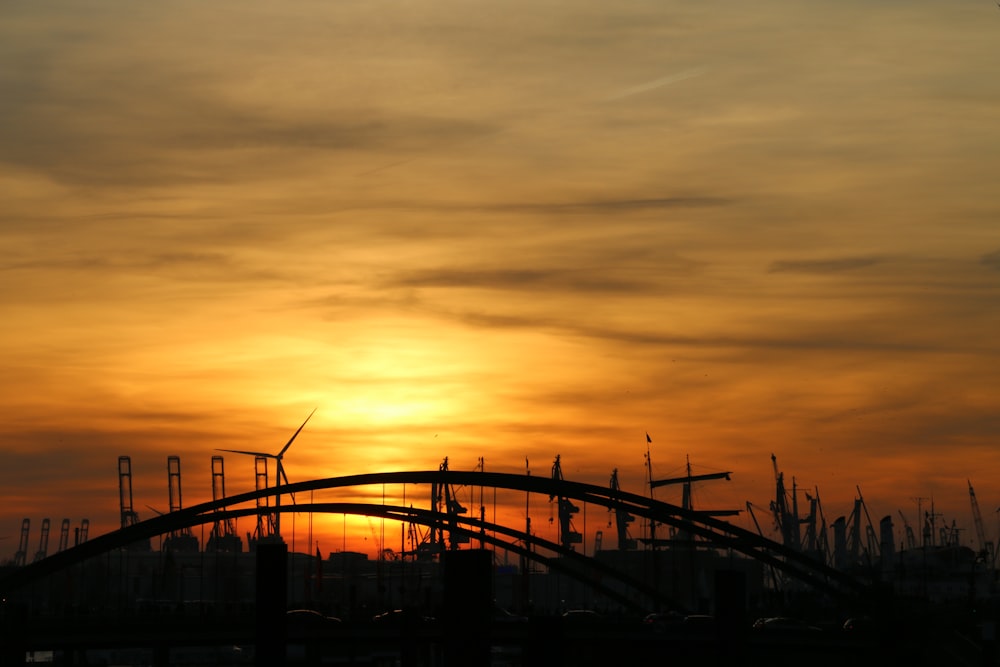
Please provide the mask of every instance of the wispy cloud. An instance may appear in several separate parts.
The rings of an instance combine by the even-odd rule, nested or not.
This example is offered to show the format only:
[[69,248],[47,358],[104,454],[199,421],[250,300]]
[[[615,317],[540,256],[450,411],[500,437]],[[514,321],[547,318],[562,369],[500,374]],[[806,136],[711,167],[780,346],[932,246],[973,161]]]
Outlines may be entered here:
[[997,251],[981,256],[980,263],[994,270],[1000,271],[1000,251]]
[[389,286],[396,287],[484,288],[489,289],[534,291],[538,290],[605,293],[624,293],[635,294],[655,289],[655,284],[647,281],[617,279],[612,276],[600,277],[599,272],[591,271],[528,269],[511,269],[482,270],[472,269],[438,269],[415,272],[397,277]]
[[706,68],[694,68],[669,75],[650,81],[626,88],[613,94],[606,98],[609,101],[613,101],[647,92],[672,84],[704,74]]
[[878,265],[886,261],[885,257],[871,256],[863,256],[861,257],[850,257],[804,260],[781,260],[773,262],[769,267],[768,271],[772,273],[782,273],[831,274],[847,272]]

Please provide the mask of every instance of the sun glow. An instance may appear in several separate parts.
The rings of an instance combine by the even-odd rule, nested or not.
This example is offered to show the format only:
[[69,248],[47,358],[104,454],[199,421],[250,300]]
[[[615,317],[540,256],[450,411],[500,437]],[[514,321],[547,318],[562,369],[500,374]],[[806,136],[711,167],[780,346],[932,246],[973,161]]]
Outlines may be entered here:
[[352,397],[338,400],[340,410],[356,425],[385,425],[406,423],[413,424],[430,423],[440,421],[443,416],[455,409],[446,399],[438,400],[431,397],[410,395],[408,390],[397,390],[389,392],[389,396],[377,396],[373,395]]

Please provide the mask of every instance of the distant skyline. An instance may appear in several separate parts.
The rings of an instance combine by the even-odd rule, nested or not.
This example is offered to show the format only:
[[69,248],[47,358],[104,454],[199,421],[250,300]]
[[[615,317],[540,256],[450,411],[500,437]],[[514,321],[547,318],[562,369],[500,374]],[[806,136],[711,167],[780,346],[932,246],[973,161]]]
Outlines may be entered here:
[[[972,480],[991,538],[1000,539],[1000,93],[1000,16],[994,3],[968,0],[726,4],[664,0],[544,2],[175,2],[141,5],[109,0],[94,4],[10,4],[0,19],[0,373],[0,538],[0,560],[14,554],[22,517],[32,518],[34,550],[41,520],[90,519],[92,535],[118,527],[117,456],[132,456],[136,510],[167,505],[166,456],[181,456],[185,505],[210,499],[210,457],[220,449],[277,451],[315,407],[316,413],[283,459],[290,480],[389,470],[435,469],[446,455],[453,469],[472,470],[483,456],[487,470],[547,474],[558,453],[567,479],[604,484],[615,467],[626,490],[644,494],[646,433],[656,477],[679,474],[688,455],[697,471],[732,470],[734,479],[697,488],[703,506],[766,508],[774,493],[772,452],[789,483],[820,492],[827,520],[849,513],[859,485],[874,515],[917,519],[915,498],[929,498],[973,540],[967,481]],[[252,489],[252,459],[226,454],[228,492]],[[313,519],[324,552],[340,548],[342,519]],[[548,508],[537,505],[534,526],[548,532]],[[365,548],[366,521],[358,520],[356,548]],[[603,516],[588,522],[588,546]]]

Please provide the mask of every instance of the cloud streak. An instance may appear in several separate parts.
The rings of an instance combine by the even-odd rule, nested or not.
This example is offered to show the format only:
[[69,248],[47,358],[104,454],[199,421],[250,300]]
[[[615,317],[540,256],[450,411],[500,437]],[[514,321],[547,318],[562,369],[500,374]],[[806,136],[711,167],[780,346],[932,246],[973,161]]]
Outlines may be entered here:
[[641,84],[624,89],[607,97],[607,101],[614,101],[655,90],[688,79],[700,76],[705,72],[705,68],[694,68],[669,75]]
[[862,269],[883,263],[886,259],[879,257],[847,257],[843,258],[836,258],[812,260],[781,260],[773,262],[768,270],[773,273],[834,274]]

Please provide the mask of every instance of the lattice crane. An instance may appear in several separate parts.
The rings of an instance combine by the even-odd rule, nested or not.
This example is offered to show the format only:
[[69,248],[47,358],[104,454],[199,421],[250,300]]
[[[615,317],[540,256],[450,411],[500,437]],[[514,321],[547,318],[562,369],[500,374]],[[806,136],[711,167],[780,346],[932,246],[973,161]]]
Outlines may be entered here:
[[[572,503],[570,499],[560,496],[550,495],[549,501],[557,500],[559,523],[559,540],[562,547],[571,550],[575,549],[573,545],[582,543],[582,534],[575,530],[572,523],[572,515],[579,512],[579,507]],[[563,480],[563,476],[560,459],[560,455],[556,455],[551,471],[552,480]]]
[[783,544],[797,551],[801,550],[800,523],[797,508],[797,496],[793,477],[793,491],[791,495],[792,509],[788,507],[789,495],[785,486],[783,473],[778,468],[776,457],[772,452],[771,458],[774,471],[776,488],[774,501],[770,504],[773,513],[776,527],[781,535]]
[[[635,521],[636,518],[617,505],[613,507],[609,506],[609,512],[614,511],[615,513],[617,538],[618,540],[618,551],[635,550],[637,544],[636,540],[630,537],[628,530],[629,524]],[[620,490],[617,467],[611,472],[610,483],[610,489],[616,493]],[[603,538],[603,533],[599,531],[598,532]],[[599,549],[595,544],[595,551]]]
[[967,479],[970,498],[971,508],[980,549],[980,555],[992,566],[995,557],[994,552],[994,546],[991,541],[987,541],[981,513],[973,487],[970,480]]
[[[448,548],[454,550],[458,549],[460,544],[466,544],[470,542],[469,534],[458,530],[457,516],[467,513],[468,509],[460,503],[453,489],[451,484],[432,482],[431,487],[431,510],[436,514],[441,513],[442,509],[446,519],[431,527],[430,535],[429,548],[433,553],[439,553],[445,549],[445,533],[448,532]],[[439,471],[446,472],[450,469],[447,456],[439,466]]]
[[901,510],[897,510],[899,515],[902,519],[905,531],[905,536],[906,548],[911,550],[916,548],[916,538],[913,530],[911,526],[904,515]]

